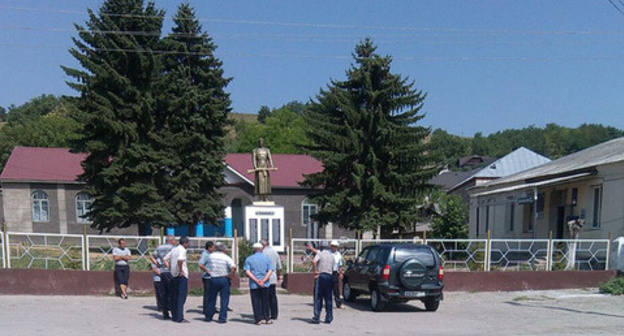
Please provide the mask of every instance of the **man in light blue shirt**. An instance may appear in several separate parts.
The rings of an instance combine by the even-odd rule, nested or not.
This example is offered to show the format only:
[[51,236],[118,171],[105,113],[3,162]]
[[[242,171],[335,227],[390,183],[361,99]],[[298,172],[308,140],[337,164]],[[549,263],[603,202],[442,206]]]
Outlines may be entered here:
[[273,264],[269,258],[262,253],[263,247],[261,243],[254,243],[253,248],[254,254],[245,260],[244,270],[249,278],[250,292],[254,317],[254,324],[259,325],[264,321],[265,324],[271,324],[274,322],[270,319],[269,302],[269,290],[271,274],[275,271]]
[[207,316],[208,306],[208,301],[210,293],[211,276],[210,273],[210,255],[213,251],[214,247],[214,243],[211,241],[207,241],[205,247],[205,249],[202,253],[198,263],[199,268],[202,270],[202,279],[204,292],[203,293],[203,314]]

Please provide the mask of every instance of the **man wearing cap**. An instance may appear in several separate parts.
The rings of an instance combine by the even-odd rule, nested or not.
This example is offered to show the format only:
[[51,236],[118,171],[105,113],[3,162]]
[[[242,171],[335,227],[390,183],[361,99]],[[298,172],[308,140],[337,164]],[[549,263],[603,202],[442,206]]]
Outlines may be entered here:
[[278,317],[278,302],[276,293],[277,291],[276,289],[281,273],[282,266],[279,254],[277,252],[273,247],[271,247],[266,239],[262,239],[261,243],[263,247],[262,253],[266,256],[271,260],[274,271],[271,275],[270,279],[269,292],[269,300],[270,319],[275,321]]
[[165,256],[173,249],[177,242],[174,235],[167,235],[165,243],[157,247],[155,251],[150,256],[152,263],[158,266],[160,274],[159,273],[160,279],[160,300],[162,308],[163,318],[166,320],[171,318],[170,315],[172,304],[172,282],[173,278],[169,269],[165,264],[164,261]]
[[225,254],[227,247],[221,243],[216,243],[214,252],[210,254],[210,259],[209,267],[211,275],[210,282],[210,294],[208,300],[208,308],[207,308],[204,321],[211,322],[216,311],[216,303],[217,293],[220,297],[221,307],[220,307],[218,323],[226,323],[230,294],[230,278],[236,273],[236,267],[232,258]]
[[270,317],[269,304],[269,287],[271,274],[275,271],[271,259],[262,253],[264,246],[260,243],[255,243],[252,247],[254,253],[245,260],[244,269],[249,279],[251,300],[254,317],[254,322],[257,326],[263,323],[268,324],[272,324],[273,322]]
[[323,302],[324,300],[326,313],[325,323],[330,324],[333,320],[332,294],[333,286],[333,281],[332,274],[334,267],[334,258],[328,250],[327,242],[321,242],[321,251],[317,253],[313,261],[314,271],[316,281],[314,311],[314,316],[311,322],[316,324],[320,323],[320,318]]
[[341,285],[343,278],[343,268],[344,262],[342,254],[338,251],[339,243],[337,240],[332,240],[330,244],[331,248],[331,253],[334,258],[334,265],[332,274],[334,285],[333,290],[333,294],[337,308],[340,308],[342,303],[342,290]]

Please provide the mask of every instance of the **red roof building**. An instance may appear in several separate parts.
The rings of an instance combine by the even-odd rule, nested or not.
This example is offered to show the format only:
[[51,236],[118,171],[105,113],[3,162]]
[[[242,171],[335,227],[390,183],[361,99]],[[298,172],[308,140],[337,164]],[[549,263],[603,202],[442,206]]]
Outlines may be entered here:
[[[60,233],[82,233],[85,226],[91,223],[82,217],[90,203],[90,197],[82,192],[83,183],[77,180],[83,171],[81,164],[86,155],[71,153],[67,148],[49,148],[15,147],[0,176],[2,187],[2,205],[3,215],[8,231]],[[286,232],[292,228],[294,238],[319,238],[351,235],[337,228],[332,229],[330,224],[324,228],[319,228],[318,224],[310,220],[310,216],[318,211],[318,206],[310,202],[309,196],[317,191],[301,187],[299,183],[304,180],[304,175],[322,171],[323,167],[321,162],[307,155],[273,154],[272,158],[277,171],[270,173],[273,191],[270,200],[283,207],[285,215],[284,222]],[[256,199],[254,195],[254,174],[246,172],[252,168],[252,154],[228,154],[224,159],[225,186],[221,188],[227,218],[231,218],[233,226],[241,237],[245,235],[245,207],[253,204]],[[135,229],[113,231],[117,234],[137,234]]]

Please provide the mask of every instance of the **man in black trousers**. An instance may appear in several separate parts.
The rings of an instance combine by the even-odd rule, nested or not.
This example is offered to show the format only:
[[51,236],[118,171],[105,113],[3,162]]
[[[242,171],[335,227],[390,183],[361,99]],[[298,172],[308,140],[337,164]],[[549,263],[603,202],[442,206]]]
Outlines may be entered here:
[[316,282],[315,283],[316,290],[315,291],[314,314],[312,321],[312,323],[316,324],[320,323],[320,318],[323,302],[324,300],[326,312],[325,323],[330,324],[333,320],[333,310],[332,295],[334,284],[332,274],[335,262],[333,256],[328,250],[328,246],[327,242],[322,242],[321,247],[321,252],[316,254],[313,263]]
[[180,323],[189,323],[189,321],[184,318],[184,304],[185,304],[188,292],[188,277],[187,254],[187,249],[189,245],[189,238],[185,236],[180,238],[179,245],[172,249],[170,253],[164,258],[166,264],[168,263],[173,279],[172,281],[173,285],[173,292],[171,301],[172,305],[172,321]]
[[171,318],[170,313],[171,311],[172,283],[173,278],[169,269],[164,262],[165,257],[177,243],[176,239],[174,235],[168,235],[166,238],[165,244],[158,246],[154,253],[150,256],[152,263],[158,266],[160,271],[160,300],[162,307],[163,319],[167,320]]
[[263,254],[270,259],[275,270],[270,276],[269,295],[269,301],[270,319],[275,321],[278,317],[278,307],[277,290],[276,288],[281,275],[282,264],[279,255],[275,249],[270,245],[266,239],[262,239],[261,242],[263,246]]

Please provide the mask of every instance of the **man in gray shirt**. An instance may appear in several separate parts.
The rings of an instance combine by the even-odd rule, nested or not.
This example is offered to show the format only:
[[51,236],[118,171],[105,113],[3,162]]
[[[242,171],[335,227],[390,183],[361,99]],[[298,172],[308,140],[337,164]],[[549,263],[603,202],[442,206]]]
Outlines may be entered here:
[[269,302],[270,320],[277,320],[278,316],[278,302],[276,292],[276,287],[279,280],[281,276],[281,272],[282,266],[279,254],[277,252],[273,247],[271,247],[266,239],[262,239],[261,243],[263,246],[263,254],[267,256],[271,261],[275,270],[271,275],[270,279],[269,294]]
[[151,256],[151,261],[159,267],[161,280],[160,283],[160,299],[162,306],[163,319],[167,320],[171,318],[170,314],[172,305],[172,282],[173,278],[169,270],[164,263],[164,258],[172,249],[177,243],[175,236],[171,235],[167,235],[165,244],[159,245]]
[[130,270],[128,262],[131,258],[131,254],[130,250],[126,246],[126,242],[124,238],[120,238],[118,241],[119,247],[115,247],[112,251],[112,255],[115,262],[115,279],[116,283],[119,287],[121,293],[120,296],[123,300],[128,298],[127,293],[128,280],[130,275]]
[[318,324],[320,321],[320,317],[323,301],[325,302],[325,306],[326,314],[325,323],[330,324],[333,320],[333,306],[332,302],[333,280],[332,274],[335,262],[332,254],[328,251],[329,247],[327,242],[321,242],[321,252],[317,253],[313,261],[314,271],[316,282],[315,281],[316,288],[315,293],[314,316],[311,323]]

